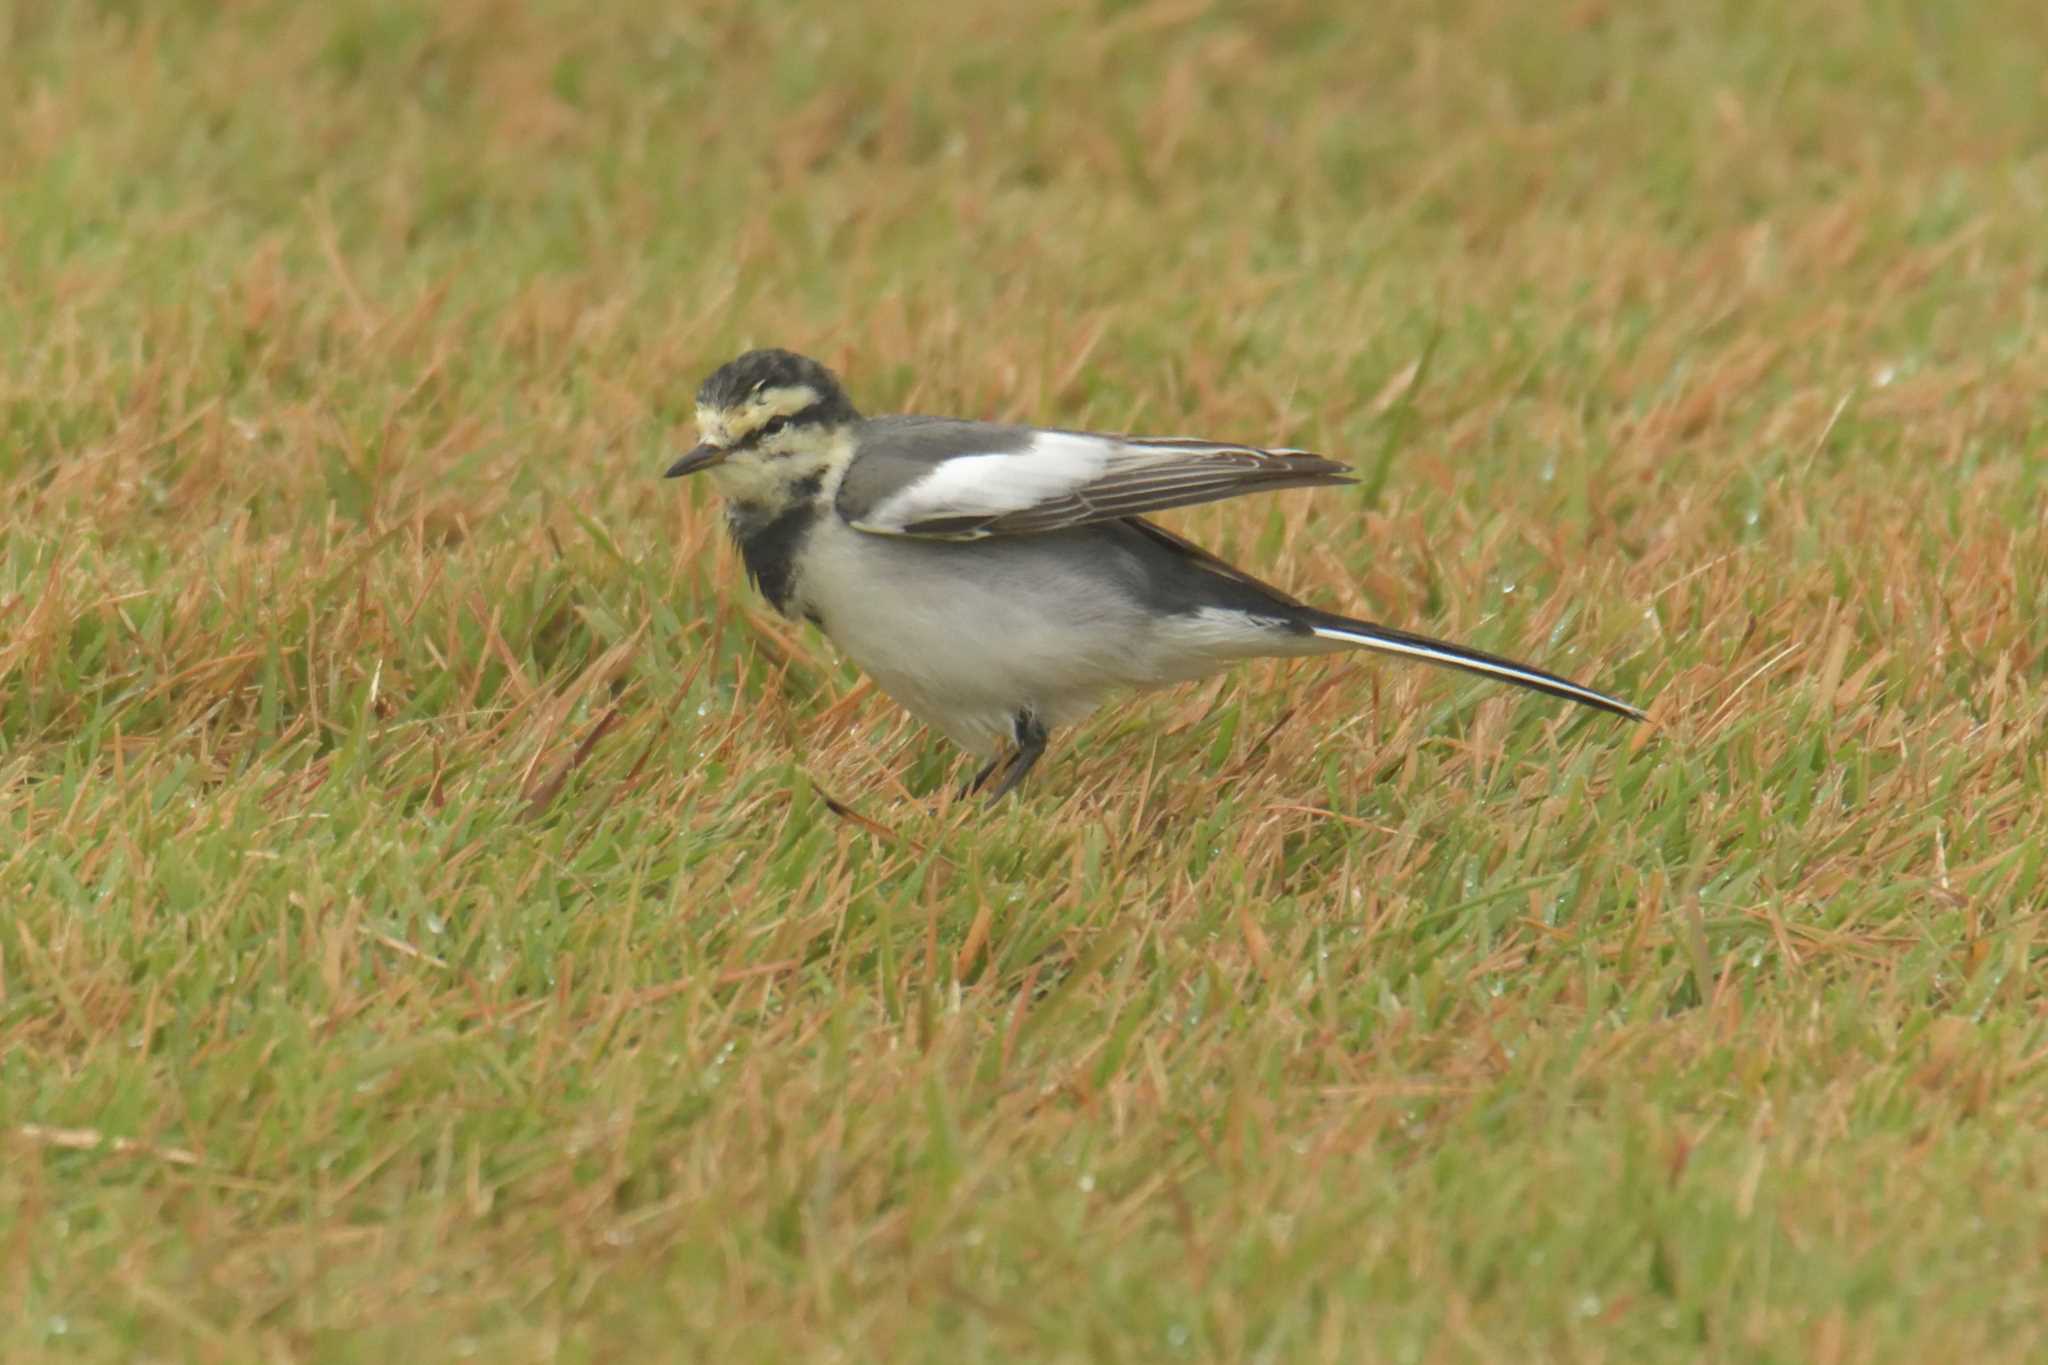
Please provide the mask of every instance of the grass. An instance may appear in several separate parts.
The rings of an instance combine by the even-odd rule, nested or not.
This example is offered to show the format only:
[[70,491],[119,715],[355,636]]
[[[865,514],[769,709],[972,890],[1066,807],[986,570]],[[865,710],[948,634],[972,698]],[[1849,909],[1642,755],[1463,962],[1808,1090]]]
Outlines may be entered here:
[[[9,1360],[1021,1359],[2018,1361],[2048,1354],[2048,737],[2047,25],[2037,4],[1521,5],[1075,4],[1036,13],[910,0],[881,13],[755,4],[25,3],[0,20],[0,864],[0,1355]],[[704,491],[657,482],[705,370],[750,343],[826,357],[870,410],[917,409],[1299,443],[1357,463],[1362,486],[1188,511],[1172,524],[1315,600],[1533,659],[1651,704],[1643,730],[1435,672],[1343,661],[1261,666],[1104,713],[995,812],[943,799],[957,760],[748,591]]]

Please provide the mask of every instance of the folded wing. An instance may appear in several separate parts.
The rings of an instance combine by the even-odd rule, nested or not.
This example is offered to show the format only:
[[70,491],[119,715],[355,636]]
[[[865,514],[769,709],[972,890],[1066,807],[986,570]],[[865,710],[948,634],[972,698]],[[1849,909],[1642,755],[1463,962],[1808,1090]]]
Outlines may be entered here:
[[900,426],[873,425],[839,492],[838,509],[855,528],[877,534],[949,539],[1040,533],[1268,490],[1351,482],[1347,467],[1301,450],[1260,448],[1181,438],[1140,438],[957,422],[922,422],[898,418]]

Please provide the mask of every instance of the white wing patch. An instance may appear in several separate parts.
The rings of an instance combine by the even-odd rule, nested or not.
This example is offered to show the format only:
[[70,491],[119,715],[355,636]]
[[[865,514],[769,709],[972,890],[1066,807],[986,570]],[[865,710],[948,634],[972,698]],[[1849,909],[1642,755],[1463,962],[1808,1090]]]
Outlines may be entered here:
[[[966,455],[944,460],[924,476],[876,506],[866,529],[898,533],[922,522],[964,517],[994,517],[1025,510],[1063,498],[1101,479],[1109,469],[1121,443],[1086,434],[1038,431],[1022,450],[1007,453]],[[970,539],[989,534],[983,530],[974,532]]]

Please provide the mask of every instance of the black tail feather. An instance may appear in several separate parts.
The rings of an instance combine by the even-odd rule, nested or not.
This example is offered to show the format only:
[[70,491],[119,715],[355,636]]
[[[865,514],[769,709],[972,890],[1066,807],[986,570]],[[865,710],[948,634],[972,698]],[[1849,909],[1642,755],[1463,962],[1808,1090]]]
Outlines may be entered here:
[[1369,622],[1303,608],[1300,622],[1320,638],[1343,641],[1370,650],[1460,670],[1571,701],[1635,721],[1646,720],[1646,713],[1635,705],[1592,689],[1557,674],[1487,652]]

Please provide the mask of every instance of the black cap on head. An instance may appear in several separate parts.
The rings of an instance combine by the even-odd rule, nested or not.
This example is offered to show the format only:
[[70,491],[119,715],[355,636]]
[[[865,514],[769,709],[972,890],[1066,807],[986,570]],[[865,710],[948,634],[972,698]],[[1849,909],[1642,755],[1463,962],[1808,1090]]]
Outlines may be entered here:
[[858,416],[832,371],[815,360],[783,349],[773,348],[749,351],[720,367],[704,380],[697,394],[698,405],[716,409],[729,408],[745,402],[754,392],[782,387],[807,386],[819,395],[819,403],[803,414],[804,420],[831,422],[856,420]]

